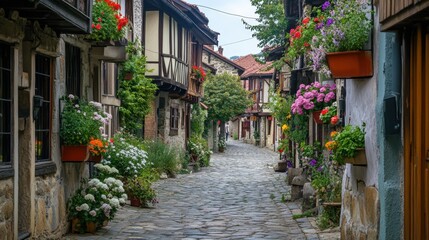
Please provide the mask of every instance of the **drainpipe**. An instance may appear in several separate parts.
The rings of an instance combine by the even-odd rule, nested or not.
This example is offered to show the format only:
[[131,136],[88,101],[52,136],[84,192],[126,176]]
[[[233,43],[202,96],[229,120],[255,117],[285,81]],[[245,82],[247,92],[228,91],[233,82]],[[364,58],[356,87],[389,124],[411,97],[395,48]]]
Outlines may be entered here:
[[18,139],[18,97],[17,99],[18,93],[18,81],[19,77],[18,72],[19,61],[18,60],[19,52],[17,48],[13,48],[14,54],[14,71],[13,92],[13,112],[14,118],[13,116],[14,121],[13,134],[13,166],[14,170],[13,187],[13,233],[13,239],[18,239],[18,208],[19,202],[18,204],[19,198],[19,172]]

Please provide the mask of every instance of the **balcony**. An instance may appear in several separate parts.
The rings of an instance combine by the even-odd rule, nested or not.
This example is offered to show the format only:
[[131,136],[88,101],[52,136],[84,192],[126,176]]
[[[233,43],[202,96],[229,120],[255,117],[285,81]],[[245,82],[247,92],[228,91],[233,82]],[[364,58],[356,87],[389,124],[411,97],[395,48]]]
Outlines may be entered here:
[[63,33],[86,34],[91,32],[91,11],[93,3],[93,0],[41,0],[37,1],[23,0],[5,0],[0,2],[0,8],[10,11],[15,10],[19,12],[20,16],[32,21],[38,21],[43,28],[46,25],[58,33]]
[[184,100],[194,103],[199,101],[198,100],[204,95],[204,90],[202,84],[196,78],[192,77],[191,77],[189,82],[188,87],[187,93],[184,98]]
[[429,13],[429,0],[405,0],[401,1],[391,0],[380,0],[379,6],[381,29],[383,31],[402,29],[404,26],[413,24],[415,22],[423,21],[427,21],[427,17]]

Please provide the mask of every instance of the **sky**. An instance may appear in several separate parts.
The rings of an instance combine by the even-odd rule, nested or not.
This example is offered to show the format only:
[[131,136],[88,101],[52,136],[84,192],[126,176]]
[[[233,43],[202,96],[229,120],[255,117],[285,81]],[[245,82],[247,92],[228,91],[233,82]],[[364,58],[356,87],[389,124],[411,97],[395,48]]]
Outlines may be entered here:
[[[209,20],[209,28],[221,34],[218,36],[219,46],[223,46],[223,55],[229,58],[233,56],[243,56],[249,54],[255,54],[259,53],[261,49],[257,47],[258,41],[256,38],[233,44],[228,44],[247,39],[252,38],[252,32],[244,27],[241,17],[233,16],[218,12],[204,7],[198,6],[200,10],[204,13]],[[255,13],[256,8],[250,4],[250,0],[183,0],[191,4],[201,5],[221,10],[222,11],[250,17],[259,17]],[[251,24],[257,24],[256,20],[250,19],[244,19]]]

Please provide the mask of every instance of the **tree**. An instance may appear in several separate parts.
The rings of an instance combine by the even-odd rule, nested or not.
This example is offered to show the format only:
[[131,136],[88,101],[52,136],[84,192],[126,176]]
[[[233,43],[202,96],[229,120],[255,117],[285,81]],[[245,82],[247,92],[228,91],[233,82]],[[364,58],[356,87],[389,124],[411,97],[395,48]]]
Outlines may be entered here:
[[204,86],[205,95],[203,101],[208,107],[208,118],[212,120],[221,120],[221,136],[225,136],[225,127],[224,123],[233,117],[243,113],[245,110],[251,103],[250,99],[247,98],[248,94],[241,85],[239,77],[226,73],[219,75],[210,75]]
[[257,20],[260,24],[252,25],[243,20],[243,22],[246,28],[254,32],[252,36],[256,37],[259,41],[258,46],[262,48],[269,46],[285,46],[286,40],[286,35],[287,21],[285,17],[283,4],[283,0],[251,0],[251,4],[256,7],[256,12],[259,16]]

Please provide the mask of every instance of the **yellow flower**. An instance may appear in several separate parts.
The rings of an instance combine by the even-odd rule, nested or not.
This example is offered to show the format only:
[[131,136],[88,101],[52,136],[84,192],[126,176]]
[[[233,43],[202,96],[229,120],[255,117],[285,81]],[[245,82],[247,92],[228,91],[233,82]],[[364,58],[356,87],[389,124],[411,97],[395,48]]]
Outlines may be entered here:
[[288,114],[286,118],[289,119],[291,118],[291,114]]
[[335,137],[338,133],[337,131],[332,131],[330,134],[331,138]]
[[290,128],[285,124],[283,125],[282,126],[282,131],[286,131]]

